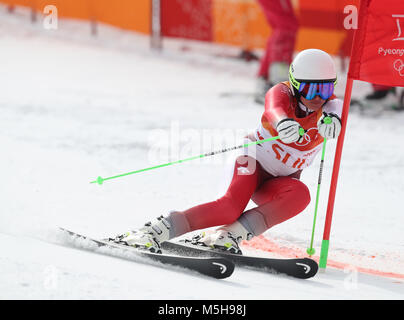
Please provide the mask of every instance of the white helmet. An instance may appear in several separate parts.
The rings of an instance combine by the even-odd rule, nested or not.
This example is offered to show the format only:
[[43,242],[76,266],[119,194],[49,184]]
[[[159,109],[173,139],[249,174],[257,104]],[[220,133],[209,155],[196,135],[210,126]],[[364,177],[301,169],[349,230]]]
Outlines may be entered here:
[[333,60],[329,54],[319,49],[308,49],[302,51],[295,57],[290,66],[289,71],[289,80],[293,87],[298,91],[301,82],[332,82],[336,83],[337,78],[336,69]]

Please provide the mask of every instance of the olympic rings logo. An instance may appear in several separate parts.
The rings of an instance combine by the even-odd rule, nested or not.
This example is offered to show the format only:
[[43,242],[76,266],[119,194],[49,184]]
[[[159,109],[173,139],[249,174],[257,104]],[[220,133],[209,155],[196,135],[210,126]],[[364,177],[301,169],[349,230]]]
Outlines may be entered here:
[[[296,145],[302,147],[308,145],[310,142],[311,144],[312,139],[310,135],[310,132],[314,130],[317,130],[317,128],[309,128],[305,133],[303,137],[303,141],[299,142],[295,142]],[[312,133],[314,133],[313,131]]]
[[402,60],[401,59],[397,59],[393,64],[394,69],[403,77],[404,75],[404,64]]

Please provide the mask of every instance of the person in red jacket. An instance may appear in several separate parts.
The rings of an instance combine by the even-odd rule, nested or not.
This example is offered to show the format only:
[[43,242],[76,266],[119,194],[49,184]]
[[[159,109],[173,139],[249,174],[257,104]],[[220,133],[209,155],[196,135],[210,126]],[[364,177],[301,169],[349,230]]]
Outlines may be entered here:
[[[171,211],[168,215],[160,217],[141,228],[119,235],[112,240],[119,243],[158,253],[162,242],[189,232],[216,226],[221,226],[213,233],[208,235],[203,232],[195,237],[198,243],[217,249],[233,253],[241,253],[239,242],[261,234],[273,226],[288,220],[304,210],[310,201],[310,193],[307,187],[300,179],[301,172],[311,164],[322,147],[324,138],[331,139],[337,138],[341,129],[340,115],[342,110],[342,101],[333,94],[337,76],[333,60],[326,52],[316,49],[309,49],[299,53],[290,66],[289,81],[278,83],[267,92],[265,100],[265,109],[258,127],[245,138],[247,143],[272,137],[279,136],[279,140],[268,141],[257,145],[255,149],[247,148],[235,160],[233,177],[225,195],[214,201],[194,206],[184,211]],[[250,199],[257,204],[255,208],[245,210]]]
[[291,0],[258,0],[268,23],[271,27],[271,34],[268,39],[264,54],[261,60],[258,72],[256,93],[255,94],[255,102],[264,104],[265,95],[269,88],[279,82],[288,80],[288,68],[292,60],[298,28],[298,21],[294,13]]

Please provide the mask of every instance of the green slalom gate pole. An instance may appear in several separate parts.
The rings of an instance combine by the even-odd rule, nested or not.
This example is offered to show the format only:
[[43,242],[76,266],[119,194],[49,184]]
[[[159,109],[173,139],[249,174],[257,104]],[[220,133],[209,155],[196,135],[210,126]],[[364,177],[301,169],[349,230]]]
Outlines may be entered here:
[[324,162],[325,156],[326,142],[326,138],[324,138],[323,146],[322,149],[322,153],[319,172],[317,189],[315,206],[313,222],[310,246],[307,250],[307,254],[308,253],[310,257],[315,254],[315,250],[313,247],[314,235],[318,209],[320,191]]
[[[189,161],[219,154],[234,150],[239,149],[253,145],[261,144],[262,143],[279,139],[279,136],[273,137],[241,145],[223,149],[218,151],[215,151],[184,159],[175,161],[146,168],[117,175],[105,178],[99,177],[95,180],[89,183],[97,183],[100,185],[102,185],[104,181],[110,180],[130,175],[159,168],[164,167]],[[304,134],[304,129],[300,133],[301,135]]]

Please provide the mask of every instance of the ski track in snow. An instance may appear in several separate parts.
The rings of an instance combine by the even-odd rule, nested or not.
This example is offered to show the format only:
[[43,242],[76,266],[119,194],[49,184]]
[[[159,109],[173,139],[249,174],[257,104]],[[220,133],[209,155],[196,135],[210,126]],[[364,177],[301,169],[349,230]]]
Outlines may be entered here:
[[[217,198],[225,191],[235,152],[160,169],[106,182],[101,186],[88,183],[99,175],[106,177],[240,143],[240,137],[258,124],[263,108],[251,102],[257,64],[216,57],[219,52],[238,52],[232,48],[169,39],[164,42],[165,49],[162,53],[150,52],[148,37],[101,25],[98,38],[91,37],[87,22],[61,20],[57,31],[45,31],[40,24],[30,24],[27,10],[18,9],[12,16],[0,5],[0,56],[2,63],[0,78],[0,143],[2,147],[0,241],[3,254],[0,258],[0,298],[37,299],[403,299],[404,293],[403,280],[375,275],[404,274],[404,253],[402,199],[404,165],[403,130],[397,123],[404,123],[404,114],[385,112],[378,117],[363,117],[353,108],[349,117],[331,233],[329,260],[340,263],[312,279],[304,281],[237,268],[230,279],[218,280],[87,252],[69,247],[56,228],[61,226],[95,237],[111,236],[141,225],[154,217],[175,209],[181,210]],[[254,248],[246,246],[246,251],[254,255],[286,256],[305,251],[310,239],[314,206],[314,200],[308,208],[296,217],[266,232],[262,241]],[[335,142],[329,141],[327,149],[314,247],[319,255]],[[310,188],[313,201],[315,197],[319,160],[302,174],[302,179]],[[355,83],[353,97],[361,97],[370,89],[366,83]],[[342,72],[336,94],[343,96],[345,80]],[[364,269],[374,271],[371,275],[356,271]],[[194,50],[181,50],[184,44]]]

